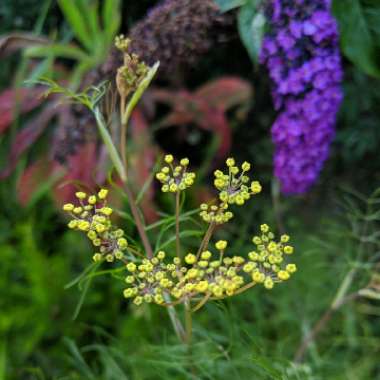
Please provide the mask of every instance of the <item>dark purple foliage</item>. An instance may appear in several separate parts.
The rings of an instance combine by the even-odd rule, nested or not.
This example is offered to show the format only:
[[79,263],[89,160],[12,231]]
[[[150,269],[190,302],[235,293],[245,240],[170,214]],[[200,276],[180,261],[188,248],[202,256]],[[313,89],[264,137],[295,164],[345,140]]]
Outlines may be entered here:
[[336,117],[342,98],[341,88],[342,72],[338,42],[337,24],[330,12],[330,0],[271,0],[268,5],[267,16],[270,26],[270,30],[264,39],[260,60],[267,65],[273,85],[273,97],[275,108],[280,112],[272,128],[272,138],[275,145],[275,175],[280,180],[282,192],[288,194],[300,194],[306,192],[316,181],[328,155],[331,142],[334,136]]

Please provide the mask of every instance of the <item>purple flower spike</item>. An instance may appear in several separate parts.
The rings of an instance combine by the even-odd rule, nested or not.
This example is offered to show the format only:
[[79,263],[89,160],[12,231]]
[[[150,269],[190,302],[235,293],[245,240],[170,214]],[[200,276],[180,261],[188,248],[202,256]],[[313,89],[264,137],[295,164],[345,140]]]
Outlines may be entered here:
[[342,100],[341,81],[343,76],[338,45],[338,28],[330,10],[331,5],[329,0],[270,0],[267,9],[267,17],[272,28],[264,40],[260,61],[266,65],[273,83],[272,92],[275,107],[279,114],[272,127],[272,138],[275,145],[275,174],[281,184],[281,191],[286,194],[301,194],[307,192],[317,180],[329,153],[329,148],[335,132],[336,115]]

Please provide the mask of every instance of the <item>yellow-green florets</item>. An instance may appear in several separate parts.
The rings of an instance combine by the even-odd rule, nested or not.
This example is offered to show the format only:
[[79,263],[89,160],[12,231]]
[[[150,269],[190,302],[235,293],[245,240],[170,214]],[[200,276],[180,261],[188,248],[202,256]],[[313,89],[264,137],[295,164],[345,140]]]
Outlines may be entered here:
[[124,292],[125,297],[132,298],[137,306],[144,302],[162,305],[166,304],[164,295],[171,297],[178,303],[187,302],[193,300],[201,300],[204,296],[213,299],[220,299],[238,294],[253,286],[258,284],[269,290],[273,288],[277,283],[287,281],[297,269],[295,264],[285,262],[285,247],[283,241],[289,242],[289,238],[286,234],[281,236],[280,242],[276,242],[275,238],[268,225],[264,224],[261,227],[261,234],[252,238],[257,249],[248,253],[248,257],[238,256],[227,256],[228,243],[224,240],[220,240],[215,243],[215,247],[218,252],[214,254],[208,250],[201,251],[196,255],[189,252],[184,258],[183,264],[179,258],[175,258],[169,263],[165,265],[164,260],[166,254],[162,251],[158,252],[155,258],[142,260],[141,264],[127,263],[129,274],[126,278],[127,288]]
[[80,205],[75,206],[70,203],[64,205],[63,210],[67,212],[72,218],[68,224],[68,228],[84,232],[99,252],[93,254],[93,261],[100,261],[104,259],[109,262],[113,262],[116,259],[123,260],[124,252],[128,246],[127,240],[123,237],[124,231],[113,226],[110,217],[113,211],[111,207],[107,207],[106,199],[108,194],[108,190],[102,188],[97,195],[88,195],[83,192],[77,192],[76,196]]
[[156,173],[156,178],[160,181],[162,185],[161,190],[164,192],[169,192],[176,193],[185,190],[189,187],[193,185],[195,178],[195,173],[188,171],[189,160],[186,158],[180,159],[179,165],[175,166],[173,156],[169,154],[165,156],[164,160],[167,165],[161,168],[160,172]]
[[250,163],[246,162],[243,163],[240,169],[236,164],[234,158],[229,158],[225,161],[228,168],[228,173],[225,173],[220,170],[216,170],[214,173],[215,179],[214,184],[219,193],[220,200],[224,203],[230,204],[243,205],[251,196],[260,192],[261,190],[261,186],[258,181],[251,181],[247,173],[251,168]]
[[210,223],[212,222],[216,224],[221,224],[226,223],[233,217],[233,213],[232,212],[228,210],[228,204],[226,203],[221,203],[218,205],[210,205],[210,206],[204,203],[200,206],[201,211],[199,215],[200,215],[205,222]]

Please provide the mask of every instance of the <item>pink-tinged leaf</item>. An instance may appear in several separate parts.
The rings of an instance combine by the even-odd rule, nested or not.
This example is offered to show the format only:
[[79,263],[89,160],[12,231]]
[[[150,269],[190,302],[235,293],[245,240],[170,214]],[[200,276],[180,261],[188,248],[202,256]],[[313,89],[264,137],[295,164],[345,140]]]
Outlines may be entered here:
[[67,173],[57,185],[54,190],[54,195],[56,201],[59,207],[64,203],[75,201],[75,192],[78,191],[78,187],[85,189],[89,192],[93,192],[98,188],[95,179],[95,174],[97,163],[97,149],[95,143],[87,143],[79,148],[76,154],[68,157],[67,164],[64,166],[56,162],[53,165],[53,173],[63,170],[67,170]]
[[214,110],[210,109],[208,112],[204,113],[202,120],[198,125],[205,130],[209,130],[218,136],[219,142],[219,148],[217,153],[217,157],[222,160],[230,152],[232,140],[231,131],[230,127],[224,113],[216,109]]
[[211,106],[206,99],[201,96],[184,91],[173,92],[162,90],[154,90],[153,95],[154,99],[159,102],[173,106],[172,111],[160,122],[160,126],[167,127],[177,125],[181,125],[193,123],[200,128],[214,133],[218,136],[219,140],[218,158],[223,158],[229,152],[231,145],[231,131],[223,109],[221,107]]
[[[152,169],[154,165],[157,154],[157,150],[151,143],[148,124],[140,110],[136,109],[132,115],[131,124],[131,137],[133,144],[134,153],[130,156],[129,169],[129,176],[132,176],[133,180],[132,182],[136,184],[136,189],[141,190],[144,186],[151,178]],[[154,181],[151,181],[140,203],[141,208],[147,223],[150,224],[157,220],[158,216],[153,200],[154,196]]]
[[41,184],[47,181],[51,174],[52,164],[47,158],[48,157],[43,157],[25,169],[21,176],[17,185],[17,189],[18,198],[20,202],[23,206],[27,205],[31,199],[34,193],[38,188]]
[[233,107],[246,104],[246,103],[250,102],[253,94],[253,88],[248,82],[236,77],[223,77],[221,79],[207,83],[196,91],[194,95],[204,100],[211,107],[215,107],[224,111],[224,112]]
[[41,95],[43,94],[43,90],[39,88],[35,88],[31,89],[27,88],[23,88],[19,89],[8,89],[4,91],[0,95],[0,133],[2,133],[11,125],[14,120],[16,116],[26,113],[32,110],[41,104],[44,100]]
[[51,104],[47,104],[46,108],[37,116],[27,123],[27,125],[19,132],[17,134],[11,146],[10,154],[9,156],[8,163],[3,170],[0,171],[0,179],[3,179],[9,176],[15,168],[21,156],[37,139],[43,132],[57,112],[52,103]]

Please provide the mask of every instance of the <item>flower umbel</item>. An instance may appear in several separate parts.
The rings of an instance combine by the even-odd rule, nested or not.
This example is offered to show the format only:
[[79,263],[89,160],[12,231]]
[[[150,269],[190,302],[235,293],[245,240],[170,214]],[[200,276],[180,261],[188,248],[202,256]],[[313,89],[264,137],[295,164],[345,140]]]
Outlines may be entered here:
[[144,302],[165,305],[165,293],[176,299],[175,303],[182,303],[206,297],[212,299],[221,299],[241,293],[253,286],[259,284],[267,289],[271,289],[277,284],[288,280],[297,269],[295,264],[286,262],[285,256],[293,254],[293,247],[288,244],[289,239],[288,235],[282,235],[280,241],[276,243],[274,235],[270,230],[266,224],[261,226],[261,234],[252,238],[257,250],[249,252],[246,258],[241,256],[224,256],[228,245],[227,241],[220,240],[214,245],[218,252],[216,256],[208,250],[203,251],[199,258],[191,253],[186,254],[183,264],[177,257],[165,265],[164,260],[166,253],[161,251],[151,260],[143,259],[141,264],[128,263],[127,268],[130,273],[126,278],[127,287],[124,291],[124,296],[132,299],[137,306]]
[[113,226],[110,217],[113,211],[110,207],[107,207],[106,199],[108,194],[108,190],[102,188],[97,195],[88,196],[85,192],[78,192],[75,194],[80,204],[76,205],[69,203],[64,205],[63,210],[67,212],[73,219],[68,222],[68,227],[72,229],[84,232],[98,251],[93,256],[93,261],[100,261],[104,259],[109,262],[113,262],[116,259],[122,260],[124,256],[124,252],[127,248],[128,244],[124,236],[124,231]]
[[[289,243],[289,235],[282,235],[277,242],[274,234],[266,224],[261,225],[259,235],[252,237],[255,248],[244,256],[231,254],[227,240],[218,240],[214,245],[214,250],[208,247],[215,226],[229,221],[233,215],[228,209],[230,204],[242,205],[254,195],[262,191],[259,182],[250,180],[247,174],[251,165],[245,161],[239,169],[234,159],[230,158],[226,161],[228,169],[228,175],[219,170],[215,171],[215,185],[219,192],[217,205],[201,205],[201,218],[210,224],[196,254],[190,252],[182,256],[177,246],[177,254],[175,258],[160,249],[152,258],[142,258],[138,252],[128,246],[123,230],[114,227],[110,219],[112,212],[106,201],[108,191],[104,189],[100,190],[97,195],[88,195],[83,192],[77,192],[78,205],[66,204],[62,208],[73,218],[68,224],[69,228],[85,232],[98,251],[92,258],[96,261],[105,260],[112,263],[116,258],[125,262],[128,273],[125,278],[127,286],[124,291],[124,296],[133,300],[133,304],[153,303],[163,306],[173,306],[180,303],[188,306],[196,303],[193,310],[197,310],[209,300],[216,300],[237,295],[256,285],[261,285],[267,289],[271,289],[277,284],[287,281],[297,269],[295,264],[287,262],[287,257],[293,254],[294,249]],[[162,185],[162,191],[176,193],[177,202],[181,192],[194,183],[195,174],[188,171],[189,160],[185,158],[180,160],[178,165],[174,164],[174,157],[169,154],[164,157],[165,165],[156,176]],[[176,238],[179,238],[179,209],[176,208]],[[123,255],[128,249],[128,257]],[[136,252],[137,256],[130,253]]]
[[251,196],[261,192],[261,185],[256,181],[252,181],[250,184],[250,179],[247,173],[251,170],[251,166],[248,162],[244,162],[240,168],[235,164],[235,160],[232,158],[228,158],[226,162],[228,169],[228,174],[216,169],[214,173],[215,178],[214,183],[217,190],[219,190],[219,198],[224,203],[230,204],[243,205]]
[[162,185],[161,190],[164,192],[170,192],[174,193],[185,190],[193,184],[196,176],[195,173],[188,171],[189,160],[186,158],[180,159],[179,165],[175,166],[173,164],[174,160],[173,156],[169,154],[165,156],[164,160],[167,166],[162,167],[160,172],[156,174],[156,178],[160,181]]

